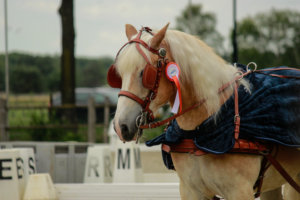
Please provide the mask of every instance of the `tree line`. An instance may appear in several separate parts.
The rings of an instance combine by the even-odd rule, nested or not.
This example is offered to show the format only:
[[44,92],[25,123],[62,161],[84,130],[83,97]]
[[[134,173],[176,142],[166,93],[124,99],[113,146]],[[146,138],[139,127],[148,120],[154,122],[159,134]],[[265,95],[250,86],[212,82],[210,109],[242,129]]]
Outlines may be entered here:
[[[46,55],[45,56],[39,55],[34,55],[23,53],[14,52],[9,54],[10,74],[10,89],[12,93],[19,94],[24,93],[38,93],[55,92],[60,90],[60,74],[61,70],[60,65],[60,56],[56,55],[52,56]],[[78,57],[76,60],[76,87],[98,87],[106,84],[106,73],[108,68],[114,60],[110,57],[90,58]],[[0,53],[0,78],[0,90],[4,92],[5,84],[5,78],[4,55]]]
[[[242,64],[246,64],[252,61],[257,63],[259,68],[264,68],[274,66],[284,66],[282,65],[300,68],[300,12],[295,10],[283,9],[270,9],[270,10],[262,13],[258,13],[252,16],[249,16],[237,22],[237,31],[238,55],[238,62]],[[216,29],[217,20],[215,14],[211,12],[205,12],[201,4],[188,4],[180,15],[176,19],[176,28],[185,32],[198,36],[214,49],[218,53],[229,62],[231,61],[231,57],[232,47],[226,50],[224,47],[224,37]],[[232,34],[227,37],[232,39]]]

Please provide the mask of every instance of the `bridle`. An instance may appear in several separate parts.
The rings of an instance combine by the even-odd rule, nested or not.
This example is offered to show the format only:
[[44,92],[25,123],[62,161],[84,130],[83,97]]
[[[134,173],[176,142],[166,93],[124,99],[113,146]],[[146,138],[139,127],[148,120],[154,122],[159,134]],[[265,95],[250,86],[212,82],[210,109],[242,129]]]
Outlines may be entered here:
[[[161,77],[163,68],[167,63],[167,59],[165,59],[166,51],[163,47],[158,50],[154,49],[141,39],[141,36],[144,31],[152,35],[153,35],[152,30],[147,27],[143,27],[135,38],[126,43],[121,47],[116,56],[116,60],[118,56],[122,49],[128,45],[128,44],[135,43],[136,48],[140,54],[144,59],[146,61],[146,65],[143,72],[142,83],[145,88],[149,89],[147,96],[143,99],[139,97],[131,92],[122,90],[120,91],[118,96],[124,96],[131,99],[141,105],[142,108],[141,113],[136,120],[136,125],[140,133],[141,133],[140,125],[141,126],[148,123],[153,121],[154,119],[153,111],[149,108],[151,102],[156,98]],[[122,80],[116,70],[116,66],[114,64],[109,67],[107,76],[107,80],[109,85],[114,88],[121,88],[122,84]],[[149,51],[154,54],[158,55],[159,57],[156,67],[152,65],[150,61],[146,55],[142,50],[140,44]]]

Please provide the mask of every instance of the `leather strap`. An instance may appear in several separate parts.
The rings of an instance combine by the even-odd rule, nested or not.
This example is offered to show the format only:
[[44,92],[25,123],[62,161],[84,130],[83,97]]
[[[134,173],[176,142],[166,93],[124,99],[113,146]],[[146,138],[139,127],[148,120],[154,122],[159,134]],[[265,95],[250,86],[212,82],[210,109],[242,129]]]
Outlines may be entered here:
[[128,91],[125,91],[121,90],[118,95],[120,98],[120,96],[124,96],[129,98],[141,105],[143,108],[145,105],[145,101],[134,94]]
[[[195,144],[193,139],[184,139],[178,144],[172,144],[166,145],[168,144],[162,144],[162,150],[169,153],[171,152],[186,153],[190,153],[195,155],[196,156],[200,156],[204,155],[208,153],[198,148]],[[262,154],[259,152],[265,152],[269,149],[266,146],[260,143],[256,142],[249,141],[241,139],[237,139],[235,143],[233,148],[228,152],[235,153],[245,153],[258,154]]]
[[138,42],[135,43],[136,47],[136,48],[138,51],[140,53],[147,63],[148,64],[150,64],[150,62],[148,58],[141,48]]
[[119,50],[117,54],[115,59],[117,58],[119,54],[122,50],[123,48],[129,44],[133,43],[137,43],[140,44],[148,50],[155,54],[159,56],[158,50],[151,48],[147,43],[140,39],[142,32],[145,31],[151,34],[152,35],[153,35],[151,31],[151,29],[149,29],[145,27],[141,29],[138,34],[137,37],[132,40],[129,41],[124,44]]
[[131,39],[130,43],[136,42],[134,43],[140,44],[148,50],[153,53],[157,55],[159,55],[158,50],[151,48],[147,43],[142,40],[138,39],[140,38],[136,38],[132,40]]
[[240,80],[244,77],[253,72],[254,71],[249,71],[242,73],[244,72],[238,71],[237,72],[239,75],[238,74],[235,78],[228,82],[224,84],[219,88],[218,92],[219,94],[226,90],[227,88],[233,84],[238,80]]
[[268,160],[275,168],[285,179],[299,194],[300,192],[300,187],[286,171],[276,159],[269,153],[265,154],[263,154]]
[[159,121],[155,122],[140,126],[141,129],[155,128],[163,125],[184,114],[185,113],[190,111],[197,107],[198,107],[204,103],[205,103],[206,100],[204,99],[199,102],[193,105],[192,106],[185,109],[181,112],[174,115],[161,121]]
[[208,153],[204,151],[199,149],[194,143],[195,142],[191,139],[185,139],[180,142],[181,143],[174,145],[176,144],[165,145],[167,144],[162,144],[162,150],[169,153],[171,152],[186,153],[194,154],[196,156],[201,156],[206,154]]
[[275,74],[267,74],[263,72],[273,71],[277,71],[288,70],[300,71],[300,69],[287,67],[278,67],[280,68],[264,69],[260,70],[256,70],[256,72],[271,76],[277,77],[280,78],[289,78],[300,79],[300,77],[298,76],[281,75]]
[[255,194],[254,195],[255,199],[256,198],[260,197],[261,193],[261,189],[263,184],[264,175],[267,170],[270,166],[270,163],[269,163],[267,158],[265,157],[263,157],[263,159],[261,163],[261,166],[258,178],[255,183],[253,187],[253,189],[257,189]]
[[235,109],[234,124],[235,124],[234,135],[235,139],[237,140],[239,138],[240,126],[240,118],[239,111],[238,94],[238,83],[236,82],[234,86],[234,98],[235,106],[234,104]]
[[256,70],[256,72],[272,71],[276,71],[287,70],[291,70],[300,71],[300,69],[296,68],[288,67],[280,67],[276,68],[266,69]]

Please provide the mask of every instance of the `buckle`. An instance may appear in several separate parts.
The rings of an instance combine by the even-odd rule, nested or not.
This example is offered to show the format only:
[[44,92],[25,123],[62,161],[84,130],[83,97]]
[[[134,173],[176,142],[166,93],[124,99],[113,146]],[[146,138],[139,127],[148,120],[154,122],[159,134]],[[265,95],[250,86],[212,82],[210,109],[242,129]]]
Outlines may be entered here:
[[234,118],[234,122],[238,121],[237,120],[238,117],[240,120],[240,115],[235,115]]
[[[251,71],[255,72],[257,69],[257,64],[255,62],[251,62],[247,64],[246,69],[247,73],[249,71]],[[254,69],[253,70],[249,67],[252,65],[254,66]]]
[[238,71],[234,74],[238,75],[236,76],[240,78],[236,79],[236,81],[241,81],[243,78],[244,77],[244,73],[242,71]]
[[264,151],[259,151],[260,154],[265,156],[270,154],[270,151],[268,150],[262,150]]
[[152,29],[148,27],[142,27],[142,31],[145,31],[152,34]]

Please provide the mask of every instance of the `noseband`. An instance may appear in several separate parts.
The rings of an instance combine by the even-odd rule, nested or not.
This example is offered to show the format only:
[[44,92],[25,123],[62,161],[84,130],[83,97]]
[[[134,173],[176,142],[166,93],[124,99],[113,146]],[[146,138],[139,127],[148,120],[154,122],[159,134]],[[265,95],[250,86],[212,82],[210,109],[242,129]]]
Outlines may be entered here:
[[[154,116],[152,111],[149,107],[151,102],[156,98],[161,77],[163,67],[165,66],[167,62],[165,58],[166,54],[166,51],[163,47],[158,50],[151,48],[148,44],[141,40],[141,36],[144,31],[153,35],[152,30],[147,27],[143,27],[139,32],[136,38],[124,44],[120,49],[117,54],[116,59],[123,48],[127,46],[128,44],[135,43],[136,48],[140,54],[146,61],[146,65],[143,72],[142,83],[145,88],[149,89],[148,95],[144,98],[141,98],[131,92],[122,90],[120,91],[118,96],[124,96],[131,99],[141,105],[142,109],[141,111],[141,115],[138,116],[136,120],[136,125],[141,132],[140,126],[154,120]],[[107,80],[109,85],[114,88],[121,88],[122,84],[122,80],[117,72],[114,64],[109,67],[107,76]],[[141,45],[149,51],[159,56],[159,59],[156,67],[151,64],[148,58],[141,48],[140,45]]]

